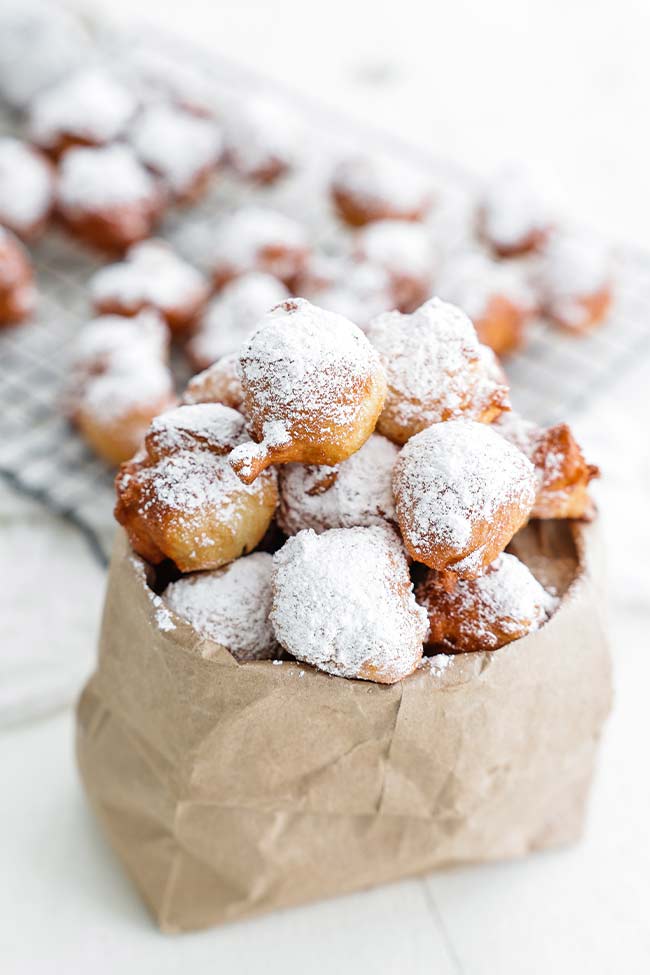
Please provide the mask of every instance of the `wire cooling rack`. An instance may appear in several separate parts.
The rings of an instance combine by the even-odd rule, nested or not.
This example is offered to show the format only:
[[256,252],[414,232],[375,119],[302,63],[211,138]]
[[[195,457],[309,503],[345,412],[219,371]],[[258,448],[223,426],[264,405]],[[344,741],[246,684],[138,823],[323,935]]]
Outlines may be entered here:
[[[0,474],[16,488],[73,523],[84,534],[98,559],[105,564],[113,531],[113,471],[92,455],[61,414],[60,397],[69,365],[71,346],[78,332],[90,316],[86,282],[99,264],[94,256],[53,230],[32,251],[39,287],[39,305],[31,323],[0,331]],[[506,362],[515,408],[542,424],[573,417],[597,398],[604,388],[650,352],[650,257],[624,247],[615,254],[616,288],[613,307],[606,323],[584,338],[564,334],[540,321],[532,325],[525,348]],[[192,210],[171,211],[159,233],[199,265],[203,241],[215,216],[234,206],[253,191],[222,178],[211,195]],[[359,133],[354,125],[329,114],[303,110],[319,131],[322,146],[324,133],[348,131],[348,143],[358,143]],[[324,236],[334,231],[325,213],[304,213],[304,202],[322,200],[322,193],[306,194],[302,188],[300,217]],[[266,191],[264,203],[296,215],[296,199],[282,190]],[[385,152],[414,153],[384,135],[364,131],[363,136]],[[223,74],[234,88],[252,83],[249,77],[224,64]],[[0,131],[14,130],[12,118],[0,116]],[[431,169],[442,169],[439,162],[427,161]],[[454,171],[454,180],[467,178]],[[301,105],[293,99],[292,111]],[[452,177],[445,166],[445,180]]]

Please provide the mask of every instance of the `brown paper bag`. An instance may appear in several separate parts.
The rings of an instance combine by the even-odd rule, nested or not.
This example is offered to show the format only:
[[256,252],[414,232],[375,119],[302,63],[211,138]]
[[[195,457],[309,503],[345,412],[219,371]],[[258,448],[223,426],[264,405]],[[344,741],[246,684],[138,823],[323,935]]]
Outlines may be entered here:
[[515,539],[514,548],[543,583],[555,585],[563,600],[554,618],[538,632],[495,652],[436,658],[393,687],[328,676],[294,661],[238,664],[227,650],[204,638],[168,610],[147,584],[147,566],[132,553],[123,535],[118,538],[110,570],[98,668],[82,696],[78,711],[78,758],[88,796],[113,845],[164,931],[204,927],[457,864],[511,857],[574,840],[580,834],[599,736],[610,705],[610,668],[601,619],[600,568],[596,527],[553,522],[532,524]]

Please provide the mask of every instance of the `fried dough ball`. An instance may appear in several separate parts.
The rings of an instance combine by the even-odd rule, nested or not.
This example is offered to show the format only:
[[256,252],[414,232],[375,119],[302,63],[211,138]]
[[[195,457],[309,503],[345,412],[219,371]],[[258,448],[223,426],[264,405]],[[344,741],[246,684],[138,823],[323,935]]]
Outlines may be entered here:
[[0,227],[0,326],[17,324],[30,317],[34,310],[36,302],[36,292],[32,265],[26,250],[15,235],[3,227]]
[[273,183],[286,174],[296,162],[300,137],[296,119],[284,104],[280,104],[264,95],[255,94],[246,98],[238,99],[224,115],[224,137],[226,158],[237,174],[243,178],[265,185]]
[[144,169],[128,146],[119,144],[96,148],[72,148],[64,154],[60,163],[57,204],[59,214],[69,232],[83,241],[102,250],[121,251],[149,236],[164,207],[164,197],[152,176]]
[[493,260],[480,252],[471,252],[456,257],[445,266],[436,282],[436,290],[443,299],[459,306],[471,318],[480,341],[494,350],[497,355],[507,355],[521,346],[524,338],[525,328],[535,311],[535,300],[531,289],[521,273],[511,265]]
[[54,169],[49,160],[26,142],[7,136],[0,138],[0,223],[26,241],[32,241],[41,235],[48,221],[54,199]]
[[334,173],[331,186],[332,199],[338,214],[345,223],[357,227],[379,220],[422,220],[431,206],[431,189],[424,175],[414,167],[389,157],[368,155],[355,157],[341,161]]
[[570,332],[584,334],[603,321],[611,307],[613,296],[611,257],[609,251],[601,242],[582,234],[558,234],[550,238],[541,255],[537,279],[542,311],[552,322]]
[[132,457],[141,448],[144,435],[154,417],[173,406],[176,400],[172,375],[167,364],[169,339],[167,329],[156,314],[144,312],[135,317],[103,316],[86,325],[80,334],[73,357],[64,402],[65,412],[93,451],[110,465],[116,465]]
[[539,519],[568,518],[590,520],[594,517],[595,507],[588,491],[589,482],[600,474],[596,466],[588,464],[568,425],[558,424],[548,428],[542,428],[513,412],[499,417],[494,426],[499,433],[523,452],[534,465],[538,480],[537,493],[531,516]]
[[524,563],[512,555],[503,553],[476,579],[460,579],[452,592],[441,586],[435,572],[430,570],[425,578],[416,588],[416,600],[427,609],[430,629],[426,644],[439,652],[456,653],[490,651],[495,650],[540,628],[556,608],[557,600],[541,586]]
[[463,578],[476,578],[502,552],[512,537],[528,520],[535,500],[537,483],[534,467],[525,455],[488,426],[471,420],[461,419],[435,424],[412,438],[402,449],[394,468],[393,485],[397,518],[406,547],[413,559],[443,573],[449,570]]
[[266,312],[290,296],[290,291],[276,278],[263,272],[249,272],[228,283],[210,302],[202,315],[195,333],[188,343],[186,350],[194,366],[199,369],[204,369],[223,356],[236,352],[255,329],[259,321]]
[[171,196],[179,203],[189,203],[197,201],[205,192],[213,175],[217,171],[223,150],[223,138],[220,129],[211,119],[199,117],[192,113],[170,104],[159,103],[146,106],[136,117],[129,128],[129,141],[140,161],[159,176]]
[[28,131],[36,144],[56,157],[72,146],[100,146],[111,142],[121,134],[136,109],[136,100],[127,88],[109,74],[96,68],[82,70],[45,89],[37,95],[30,105],[28,113]]
[[244,394],[238,371],[239,354],[233,354],[222,358],[207,369],[193,377],[189,382],[182,398],[183,404],[192,404],[206,402],[220,403],[244,414]]
[[199,634],[225,647],[240,662],[272,658],[280,651],[269,617],[272,601],[273,560],[269,553],[256,552],[236,560],[223,568],[184,576],[169,585],[164,593],[163,600],[169,608],[192,625]]
[[489,423],[502,411],[509,408],[507,387],[495,382],[490,376],[472,323],[463,311],[434,297],[408,316],[394,311],[374,318],[367,327],[366,334],[380,354],[386,370],[388,385],[386,403],[377,425],[377,430],[398,444],[404,444],[410,437],[433,424],[463,416]]
[[513,257],[539,250],[545,243],[552,229],[553,218],[549,205],[539,192],[527,172],[516,167],[506,167],[496,173],[485,189],[479,208],[479,220],[481,233],[499,257]]
[[391,684],[413,672],[422,656],[422,644],[427,632],[427,612],[415,602],[406,555],[398,536],[388,527],[373,526],[328,530],[319,535],[308,529],[288,540],[274,557],[275,568],[271,617],[279,643],[293,656],[332,675]]
[[250,486],[242,484],[230,468],[229,455],[233,447],[246,439],[245,422],[240,413],[219,404],[198,404],[178,408],[161,415],[152,424],[145,438],[145,450],[122,466],[116,480],[117,502],[114,515],[125,528],[135,551],[154,565],[167,558],[172,560],[181,572],[218,568],[253,550],[262,539],[272,520],[278,497],[275,471],[266,471]]
[[152,239],[135,245],[129,249],[123,261],[100,269],[92,278],[89,285],[92,301],[97,313],[132,316],[145,309],[157,311],[167,323],[173,333],[183,333],[192,326],[207,301],[209,290],[207,282],[201,273],[176,255],[165,241]]
[[244,206],[224,218],[215,228],[211,243],[210,261],[215,287],[220,288],[233,279],[249,271],[258,271],[272,275],[288,285],[300,273],[309,253],[307,237],[303,226],[282,213],[256,206]]
[[238,447],[231,457],[232,466],[244,483],[251,483],[268,465],[295,462],[334,465],[346,459],[362,446],[374,430],[386,393],[386,380],[378,355],[357,326],[341,316],[320,309],[303,299],[290,299],[269,312],[262,320],[259,328],[240,351],[240,371],[250,432],[256,442]]
[[433,244],[429,231],[422,225],[416,222],[399,220],[382,220],[370,223],[359,232],[355,242],[355,252],[358,258],[380,268],[388,275],[391,298],[391,306],[403,312],[411,312],[420,306],[431,294],[435,258]]
[[392,491],[392,472],[399,450],[391,441],[374,433],[359,450],[336,467],[313,465],[289,464],[279,469],[280,503],[277,518],[279,524],[286,535],[294,535],[303,529],[310,528],[319,533],[328,529],[382,524],[396,521]]

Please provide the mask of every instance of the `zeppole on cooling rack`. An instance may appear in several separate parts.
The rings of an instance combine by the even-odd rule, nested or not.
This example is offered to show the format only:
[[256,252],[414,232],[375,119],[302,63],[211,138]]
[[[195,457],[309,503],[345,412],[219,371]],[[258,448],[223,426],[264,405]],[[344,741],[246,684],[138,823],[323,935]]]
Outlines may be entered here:
[[[267,466],[294,459],[318,466],[309,475],[280,467],[280,517],[285,526],[328,524],[332,500],[349,478],[364,477],[363,457],[382,470],[397,446],[440,420],[489,422],[527,455],[549,489],[533,501],[539,510],[556,510],[554,458],[574,458],[564,512],[586,513],[589,468],[567,428],[555,426],[649,346],[650,272],[645,258],[610,246],[566,222],[522,168],[471,176],[377,134],[328,115],[214,58],[149,31],[130,34],[94,25],[35,1],[11,2],[0,12],[0,326],[0,470],[12,483],[76,522],[101,553],[109,536],[113,467],[137,454],[155,417],[175,406],[188,378],[198,372],[184,393],[184,403],[217,402],[237,411],[250,401],[247,418],[256,446],[234,445],[234,472],[253,485]],[[281,402],[283,375],[270,358],[260,387],[255,341],[238,367],[235,356],[269,309],[303,298],[320,311],[301,315],[305,334],[286,355],[310,355],[312,343],[330,342],[333,360],[347,348],[327,312],[352,320],[369,348],[363,381],[382,400],[372,356],[385,365],[388,396],[375,433],[350,463],[359,469],[329,483],[319,466],[337,463],[359,447],[340,440],[334,416],[330,443],[312,455],[302,450],[309,437],[311,389],[299,423],[286,429],[271,411],[272,399]],[[340,395],[351,409],[357,392],[357,375]],[[162,461],[148,439],[143,470]],[[453,313],[428,300],[434,296],[461,309]],[[370,396],[366,421],[369,431],[377,421]],[[260,504],[269,504],[275,474]]]

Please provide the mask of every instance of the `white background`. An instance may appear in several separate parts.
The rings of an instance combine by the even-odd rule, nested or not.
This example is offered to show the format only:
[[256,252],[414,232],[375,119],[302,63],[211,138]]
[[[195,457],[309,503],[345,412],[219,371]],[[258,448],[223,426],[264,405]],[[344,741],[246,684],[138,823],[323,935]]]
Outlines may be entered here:
[[[309,973],[350,972],[491,975],[646,973],[650,970],[650,787],[648,779],[650,627],[647,505],[650,488],[648,438],[650,368],[641,364],[579,421],[579,433],[605,472],[599,498],[609,545],[611,609],[617,700],[606,738],[585,841],[571,850],[538,856],[524,862],[450,872],[202,934],[171,938],[160,936],[105,845],[83,801],[72,758],[72,716],[67,713],[4,733],[0,740],[3,797],[0,806],[0,968],[9,973],[103,973],[228,972]],[[86,0],[84,7],[130,17],[141,13],[299,90],[481,171],[504,159],[520,158],[535,164],[561,194],[566,212],[616,238],[650,246],[648,215],[648,95],[650,91],[650,4],[645,0],[541,0],[349,1],[265,0],[154,2],[150,0]],[[84,658],[93,646],[101,600],[102,578],[75,533],[4,491],[0,495],[0,543],[7,574],[1,594],[4,637],[19,647],[27,632],[44,647]]]

